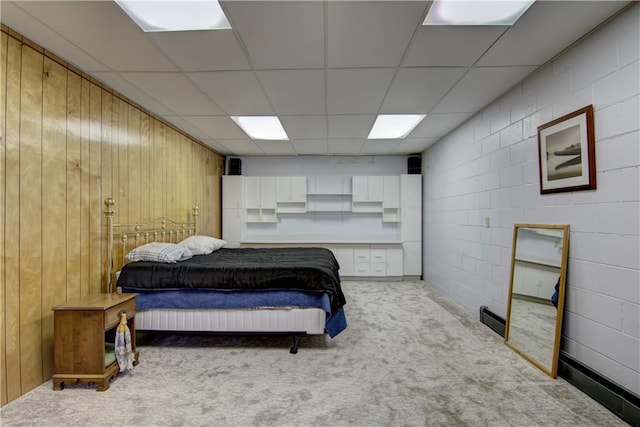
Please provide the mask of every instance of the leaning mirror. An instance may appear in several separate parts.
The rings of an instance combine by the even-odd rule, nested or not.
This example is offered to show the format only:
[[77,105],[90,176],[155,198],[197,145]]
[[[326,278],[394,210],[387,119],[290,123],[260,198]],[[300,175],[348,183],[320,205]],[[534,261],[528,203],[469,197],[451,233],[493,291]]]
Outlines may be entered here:
[[568,251],[569,225],[524,224],[515,224],[514,229],[510,284],[505,335],[505,344],[550,376],[556,379],[560,343]]

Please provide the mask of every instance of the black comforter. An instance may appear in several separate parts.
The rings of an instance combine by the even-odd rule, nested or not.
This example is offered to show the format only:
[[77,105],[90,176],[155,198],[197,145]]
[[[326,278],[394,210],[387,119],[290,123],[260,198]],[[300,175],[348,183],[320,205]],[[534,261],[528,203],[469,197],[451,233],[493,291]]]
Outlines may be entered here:
[[132,290],[173,289],[258,290],[295,290],[328,292],[333,313],[345,304],[345,298],[340,287],[339,266],[331,251],[323,248],[310,248],[256,248],[220,249],[208,255],[195,256],[191,259],[173,264],[141,261],[129,263],[123,267],[116,285]]

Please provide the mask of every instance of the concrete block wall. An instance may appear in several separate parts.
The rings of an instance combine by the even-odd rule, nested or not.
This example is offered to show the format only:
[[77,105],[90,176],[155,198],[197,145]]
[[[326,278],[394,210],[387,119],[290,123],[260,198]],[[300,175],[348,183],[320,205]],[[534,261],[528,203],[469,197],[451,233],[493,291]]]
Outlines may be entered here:
[[[483,304],[501,316],[506,316],[513,223],[565,223],[571,226],[567,296],[562,345],[563,351],[640,397],[640,65],[640,4],[636,3],[628,9],[534,73],[423,153],[424,205],[424,278],[475,314]],[[540,195],[537,144],[537,126],[593,103],[595,115],[597,190]]]

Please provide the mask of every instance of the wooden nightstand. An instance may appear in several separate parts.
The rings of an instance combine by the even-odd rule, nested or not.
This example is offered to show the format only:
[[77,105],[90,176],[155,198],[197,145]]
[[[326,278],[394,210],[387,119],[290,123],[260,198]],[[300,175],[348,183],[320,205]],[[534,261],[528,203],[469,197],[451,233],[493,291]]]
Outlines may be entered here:
[[54,307],[54,363],[53,390],[62,390],[65,382],[72,383],[79,381],[86,383],[96,383],[98,391],[108,390],[110,380],[118,374],[119,367],[112,352],[105,350],[109,343],[113,344],[116,330],[120,320],[120,312],[125,311],[131,335],[131,342],[135,357],[134,365],[138,364],[138,352],[135,345],[135,297],[139,294],[103,294],[91,295]]

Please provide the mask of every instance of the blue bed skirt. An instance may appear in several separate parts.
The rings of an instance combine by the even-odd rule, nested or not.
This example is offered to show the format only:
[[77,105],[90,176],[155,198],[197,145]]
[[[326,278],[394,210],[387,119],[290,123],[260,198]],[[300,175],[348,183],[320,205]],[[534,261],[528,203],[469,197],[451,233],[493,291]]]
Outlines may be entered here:
[[284,307],[314,307],[323,309],[327,314],[325,330],[332,339],[347,327],[346,317],[342,307],[332,314],[330,300],[328,294],[324,293],[297,291],[223,291],[201,290],[194,289],[176,290],[147,291],[135,289],[129,289],[125,287],[121,291],[137,293],[136,310],[159,308],[168,309],[204,309],[208,308],[221,309],[261,308]]

